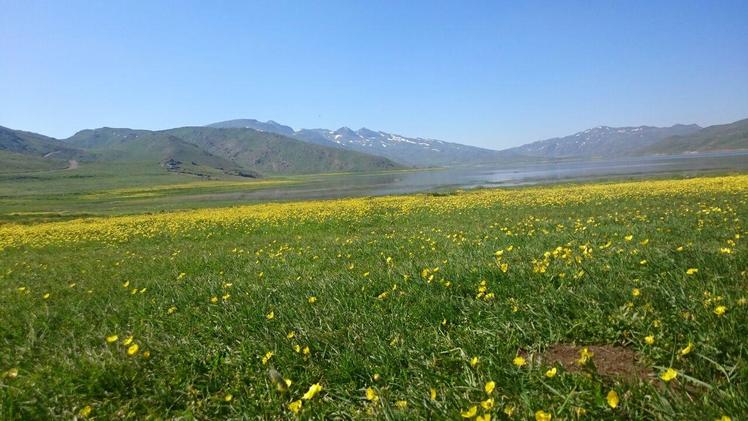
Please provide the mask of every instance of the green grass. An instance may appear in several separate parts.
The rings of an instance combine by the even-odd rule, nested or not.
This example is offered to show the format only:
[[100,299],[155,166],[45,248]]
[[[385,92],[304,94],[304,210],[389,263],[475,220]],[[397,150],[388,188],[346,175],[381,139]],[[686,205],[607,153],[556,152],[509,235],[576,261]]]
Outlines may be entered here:
[[258,202],[258,199],[246,194],[260,190],[281,189],[291,197],[309,190],[319,197],[327,192],[333,194],[341,188],[360,186],[357,195],[368,194],[378,186],[372,186],[372,177],[384,179],[383,183],[391,183],[397,175],[414,170],[390,170],[374,172],[327,173],[270,177],[255,179],[216,173],[212,173],[210,179],[168,171],[156,163],[136,162],[102,163],[81,162],[79,168],[72,170],[59,169],[43,171],[0,173],[0,222],[33,222],[72,219],[86,217],[160,212],[222,206],[234,206],[238,204]]
[[59,170],[66,168],[68,165],[67,161],[57,160],[46,160],[41,158],[0,150],[0,177],[7,174],[27,173],[40,171]]
[[[748,371],[745,344],[748,337],[746,228],[748,176],[738,177],[489,190],[436,196],[424,195],[265,205],[160,215],[0,227],[0,373],[17,368],[17,375],[0,375],[0,419],[72,418],[88,405],[95,419],[200,418],[292,418],[287,404],[300,398],[314,382],[324,390],[302,406],[302,418],[456,419],[471,406],[502,420],[505,408],[514,407],[514,419],[525,419],[542,409],[558,419],[573,419],[582,407],[588,419],[714,419],[726,414],[740,420],[748,414]],[[530,359],[557,343],[606,344],[629,347],[639,353],[650,377],[633,382],[561,371],[554,379],[543,376],[547,368]],[[293,382],[287,393],[277,392],[267,375],[271,366]],[[491,412],[480,407],[487,381],[496,381]],[[669,384],[658,379],[658,373],[671,366],[681,374]],[[130,357],[122,340],[132,334],[140,350]],[[615,389],[622,400],[616,409],[607,406],[605,395]],[[511,363],[519,352],[532,362],[520,369]],[[493,299],[477,296],[482,280]],[[681,358],[677,353],[691,341],[694,351]],[[533,271],[548,253],[546,272]],[[367,387],[377,392],[378,401],[366,400]],[[721,304],[728,310],[720,317],[713,312]],[[110,334],[120,337],[114,344],[105,341]],[[293,346],[311,349],[307,357]],[[262,361],[267,352],[274,352],[267,364]],[[653,334],[653,346],[643,340]],[[504,249],[500,263],[494,255]]]
[[0,174],[0,222],[21,221],[56,220],[101,215],[153,212],[208,206],[216,200],[199,196],[209,193],[214,194],[249,191],[274,185],[286,185],[300,182],[304,177],[257,179],[230,176],[223,174],[213,174],[212,180],[185,174],[170,172],[158,165],[148,162],[108,163],[95,163],[83,162],[76,170],[54,170]]

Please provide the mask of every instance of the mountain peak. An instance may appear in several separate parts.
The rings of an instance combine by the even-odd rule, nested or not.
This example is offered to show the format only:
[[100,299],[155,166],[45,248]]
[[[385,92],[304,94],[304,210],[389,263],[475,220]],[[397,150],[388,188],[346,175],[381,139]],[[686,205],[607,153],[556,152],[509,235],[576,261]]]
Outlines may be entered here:
[[288,126],[282,125],[272,120],[264,122],[254,119],[236,119],[234,120],[229,120],[211,124],[207,127],[220,128],[247,128],[265,132],[280,134],[286,136],[293,136],[295,132],[294,129]]
[[[271,120],[264,123],[255,122],[250,127],[259,130],[281,134],[310,143],[340,149],[344,149],[384,157],[406,165],[426,167],[481,162],[487,162],[500,158],[499,153],[496,151],[432,139],[412,138],[362,127],[355,131],[346,126],[341,127],[336,130],[320,129],[301,129],[294,131],[290,127],[281,125]],[[246,122],[251,120],[232,120],[225,122],[213,124],[209,127],[243,127],[250,126]]]
[[372,137],[376,137],[380,135],[380,133],[369,129],[364,127],[363,127],[356,131],[356,133],[361,136],[369,138]]

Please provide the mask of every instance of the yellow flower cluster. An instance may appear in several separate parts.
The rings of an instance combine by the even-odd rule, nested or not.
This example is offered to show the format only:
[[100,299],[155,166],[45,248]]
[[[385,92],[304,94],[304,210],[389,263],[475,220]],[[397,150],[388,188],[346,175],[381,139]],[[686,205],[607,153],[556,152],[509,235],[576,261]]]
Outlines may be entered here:
[[[204,209],[152,215],[140,215],[82,219],[68,221],[33,224],[8,224],[0,226],[0,250],[12,247],[35,247],[92,241],[115,244],[134,238],[151,238],[163,235],[176,235],[187,231],[208,234],[217,226],[250,232],[263,226],[309,221],[322,221],[338,218],[357,218],[383,208],[395,215],[424,211],[434,214],[452,213],[461,209],[484,208],[501,204],[506,207],[517,206],[531,206],[544,207],[620,198],[636,198],[642,195],[672,197],[708,192],[748,192],[748,175],[721,177],[591,184],[576,186],[546,186],[527,188],[521,190],[501,189],[480,190],[445,196],[414,195],[262,204],[216,209]],[[699,211],[714,213],[724,211],[717,208]]]

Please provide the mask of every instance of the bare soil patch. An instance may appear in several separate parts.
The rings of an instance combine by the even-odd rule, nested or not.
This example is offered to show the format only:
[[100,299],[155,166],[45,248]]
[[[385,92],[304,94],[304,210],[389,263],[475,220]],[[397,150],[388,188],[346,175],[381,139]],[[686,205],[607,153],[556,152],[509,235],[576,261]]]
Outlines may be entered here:
[[[591,359],[598,374],[608,377],[613,377],[628,381],[647,380],[651,378],[650,370],[642,363],[638,354],[634,351],[624,347],[608,345],[594,345],[586,347],[593,355]],[[570,344],[556,344],[549,349],[539,357],[539,363],[550,366],[558,364],[570,372],[579,372],[585,369],[576,362],[580,357],[580,353],[584,347]]]

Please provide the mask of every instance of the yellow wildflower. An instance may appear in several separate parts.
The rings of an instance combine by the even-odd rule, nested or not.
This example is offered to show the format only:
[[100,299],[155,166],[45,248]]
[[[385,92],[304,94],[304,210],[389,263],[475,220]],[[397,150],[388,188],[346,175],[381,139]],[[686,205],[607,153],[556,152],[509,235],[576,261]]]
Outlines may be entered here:
[[269,351],[263,356],[262,360],[262,364],[265,365],[266,365],[273,356],[275,352]]
[[676,378],[678,374],[678,372],[672,368],[667,368],[660,376],[660,377],[663,381],[668,382]]
[[461,412],[461,416],[464,418],[471,418],[475,416],[477,412],[477,405],[469,408],[468,410]]
[[137,344],[131,344],[127,350],[127,354],[130,356],[131,356],[135,355],[138,351],[139,349],[139,345]]
[[718,316],[722,316],[726,313],[727,309],[726,306],[722,305],[718,306],[713,310],[714,314]]
[[373,388],[369,387],[366,390],[365,395],[367,400],[372,402],[376,402],[379,398],[377,393]]
[[317,299],[317,297],[315,296],[311,296],[306,300],[311,304],[316,303]]
[[479,362],[479,357],[475,356],[470,360],[470,364],[473,368],[477,366]]
[[91,413],[93,408],[89,405],[87,405],[85,406],[79,410],[78,415],[83,418],[85,418],[89,417]]
[[493,398],[489,398],[481,402],[481,407],[485,410],[491,410],[494,406],[495,403]]
[[491,419],[491,415],[488,413],[485,414],[476,416],[475,421],[490,421]]
[[645,343],[649,345],[653,345],[655,341],[655,339],[653,335],[649,335],[644,338]]
[[526,359],[521,356],[516,356],[513,360],[512,362],[515,366],[520,367],[526,365]]
[[118,335],[110,335],[105,338],[107,343],[113,343],[117,341],[118,339]]
[[265,316],[267,320],[271,320],[274,319],[274,311],[270,311],[270,312],[265,315],[267,316]]
[[553,415],[542,410],[539,410],[535,412],[535,420],[538,421],[551,421]]
[[632,296],[636,297],[640,296],[641,292],[640,292],[639,288],[633,288],[632,291]]
[[297,400],[288,404],[288,409],[295,414],[299,413],[302,407],[302,402],[301,400]]
[[227,402],[229,402],[233,400],[233,395],[231,394],[226,394],[224,397],[224,401]]
[[322,385],[318,383],[315,383],[310,386],[308,390],[302,397],[303,400],[310,400],[323,389]]
[[580,352],[580,358],[575,362],[579,365],[582,366],[588,363],[588,362],[594,355],[594,353],[590,352],[588,348],[584,347]]
[[484,389],[485,392],[490,395],[494,390],[495,388],[495,383],[494,381],[490,381],[485,384]]
[[406,400],[399,400],[395,402],[395,405],[398,409],[403,410],[407,409],[408,404]]
[[558,368],[554,367],[545,372],[545,376],[548,378],[553,378],[557,373],[557,369]]
[[681,356],[685,356],[689,354],[693,349],[693,344],[689,341],[686,347],[682,348],[679,352],[680,357]]
[[134,336],[129,336],[129,337],[123,340],[122,343],[125,346],[127,346],[131,344],[134,338],[132,337]]
[[619,397],[616,391],[614,390],[610,390],[607,395],[607,401],[608,405],[612,408],[616,408],[618,406],[619,402]]
[[699,272],[697,268],[688,268],[686,272],[687,275],[693,275]]

